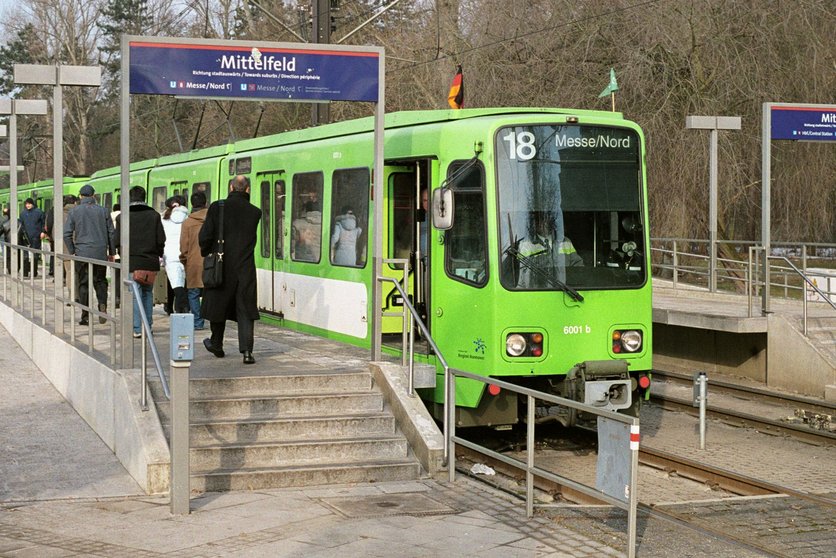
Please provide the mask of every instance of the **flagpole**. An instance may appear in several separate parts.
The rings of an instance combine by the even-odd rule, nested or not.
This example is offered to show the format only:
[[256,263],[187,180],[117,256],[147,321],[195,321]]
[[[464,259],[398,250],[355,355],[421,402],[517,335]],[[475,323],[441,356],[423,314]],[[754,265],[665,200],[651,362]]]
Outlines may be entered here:
[[615,106],[615,92],[611,92],[612,109],[612,113],[616,111]]

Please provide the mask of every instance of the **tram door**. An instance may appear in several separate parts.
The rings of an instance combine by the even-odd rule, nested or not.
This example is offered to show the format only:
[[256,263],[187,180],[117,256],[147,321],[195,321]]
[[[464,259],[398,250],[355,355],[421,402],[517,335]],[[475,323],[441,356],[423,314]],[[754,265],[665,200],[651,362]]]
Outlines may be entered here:
[[285,183],[280,172],[258,174],[256,178],[259,204],[262,214],[259,233],[258,284],[258,306],[270,312],[279,313],[283,312],[282,295],[283,274],[285,270],[285,241],[287,234],[284,221],[285,211]]
[[[421,235],[428,235],[428,230],[425,212],[421,210],[420,195],[426,194],[425,187],[426,177],[419,171],[417,166],[386,166],[386,210],[384,216],[384,258],[405,259],[409,261],[410,271],[406,285],[403,285],[403,267],[395,264],[383,264],[383,275],[399,280],[413,304],[422,315],[422,319],[429,328],[425,311],[427,299],[428,258],[427,254],[429,242],[420,242]],[[391,283],[383,283],[383,312],[402,312],[403,303],[400,294]],[[403,327],[402,317],[384,317],[382,329],[384,334],[401,334]]]

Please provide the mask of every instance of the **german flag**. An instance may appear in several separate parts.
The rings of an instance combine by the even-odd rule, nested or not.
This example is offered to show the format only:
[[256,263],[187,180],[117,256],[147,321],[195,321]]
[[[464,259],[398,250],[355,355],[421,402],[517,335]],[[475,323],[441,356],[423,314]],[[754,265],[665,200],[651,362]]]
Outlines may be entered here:
[[463,108],[464,102],[464,92],[462,70],[461,65],[457,65],[457,71],[453,79],[448,95],[448,104],[453,109],[459,109]]

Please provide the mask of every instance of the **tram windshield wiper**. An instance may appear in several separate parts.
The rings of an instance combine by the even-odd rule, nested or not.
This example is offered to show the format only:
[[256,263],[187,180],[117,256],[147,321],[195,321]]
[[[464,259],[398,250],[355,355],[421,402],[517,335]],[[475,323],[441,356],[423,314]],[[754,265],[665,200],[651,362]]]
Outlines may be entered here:
[[[515,258],[521,265],[539,278],[544,280],[551,286],[557,289],[565,292],[574,300],[578,302],[583,302],[584,298],[577,290],[563,282],[534,262],[531,256],[527,256],[520,253],[520,251],[512,246],[505,249],[505,253]],[[543,253],[546,251],[537,253],[539,254]]]

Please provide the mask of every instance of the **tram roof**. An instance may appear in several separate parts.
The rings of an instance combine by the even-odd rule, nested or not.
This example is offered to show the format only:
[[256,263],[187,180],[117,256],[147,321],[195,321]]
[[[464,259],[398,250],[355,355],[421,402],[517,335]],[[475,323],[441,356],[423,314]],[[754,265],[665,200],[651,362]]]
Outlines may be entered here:
[[[384,116],[384,128],[390,129],[480,118],[519,114],[555,114],[622,120],[624,114],[617,112],[540,107],[498,107],[487,108],[410,111],[404,111],[389,113]],[[237,141],[234,145],[235,151],[242,151],[261,146],[268,137],[274,142],[280,137],[279,143],[294,143],[369,132],[374,130],[374,117],[366,117],[357,119],[279,133],[274,135]]]

